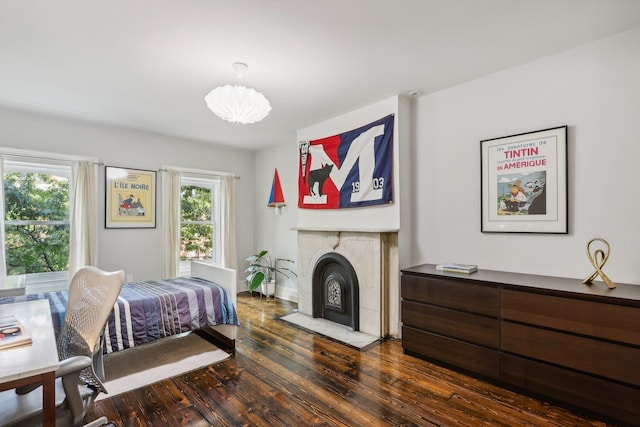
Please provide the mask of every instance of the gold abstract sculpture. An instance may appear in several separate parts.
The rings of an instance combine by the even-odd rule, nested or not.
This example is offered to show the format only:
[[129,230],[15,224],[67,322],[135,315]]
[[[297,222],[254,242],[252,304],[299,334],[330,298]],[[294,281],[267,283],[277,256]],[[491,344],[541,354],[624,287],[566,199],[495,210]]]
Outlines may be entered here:
[[[602,270],[603,267],[608,259],[610,252],[610,247],[607,241],[601,238],[594,238],[588,242],[586,249],[589,260],[596,270],[581,283],[589,285],[599,275],[610,290],[616,288],[616,284],[612,281],[609,278]],[[606,248],[606,253],[601,249],[596,249],[592,254],[590,246],[597,241],[602,242]]]

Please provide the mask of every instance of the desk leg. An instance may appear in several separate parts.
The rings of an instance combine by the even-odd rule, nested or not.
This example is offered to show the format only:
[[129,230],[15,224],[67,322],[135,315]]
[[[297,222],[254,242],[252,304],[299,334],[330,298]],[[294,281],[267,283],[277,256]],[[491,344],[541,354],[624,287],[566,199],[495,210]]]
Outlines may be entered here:
[[42,374],[43,394],[43,427],[55,427],[55,418],[56,420],[55,411],[56,411],[55,404],[55,372],[50,372]]

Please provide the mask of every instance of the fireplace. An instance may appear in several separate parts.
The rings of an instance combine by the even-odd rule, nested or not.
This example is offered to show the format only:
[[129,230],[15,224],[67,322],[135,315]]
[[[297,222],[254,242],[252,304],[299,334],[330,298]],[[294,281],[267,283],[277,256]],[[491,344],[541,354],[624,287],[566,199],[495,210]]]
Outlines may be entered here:
[[331,252],[320,257],[316,263],[313,273],[312,284],[313,318],[322,318],[351,327],[355,331],[359,331],[359,292],[358,279],[355,271],[349,260],[339,253]]
[[392,302],[396,299],[398,282],[397,257],[397,232],[371,231],[337,231],[306,229],[298,229],[298,309],[300,313],[315,318],[322,317],[340,325],[345,325],[355,331],[381,338],[391,335],[396,336],[397,310]]

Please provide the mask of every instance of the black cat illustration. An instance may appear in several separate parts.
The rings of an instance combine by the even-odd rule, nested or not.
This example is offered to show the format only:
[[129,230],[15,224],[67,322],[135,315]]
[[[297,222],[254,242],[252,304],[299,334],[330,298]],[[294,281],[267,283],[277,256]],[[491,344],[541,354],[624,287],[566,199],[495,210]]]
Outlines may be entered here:
[[[322,166],[322,168],[309,171],[308,176],[308,186],[310,195],[322,196],[322,190],[324,183],[327,179],[333,167],[333,164],[329,164]],[[318,194],[314,194],[314,187],[317,182],[318,184]]]

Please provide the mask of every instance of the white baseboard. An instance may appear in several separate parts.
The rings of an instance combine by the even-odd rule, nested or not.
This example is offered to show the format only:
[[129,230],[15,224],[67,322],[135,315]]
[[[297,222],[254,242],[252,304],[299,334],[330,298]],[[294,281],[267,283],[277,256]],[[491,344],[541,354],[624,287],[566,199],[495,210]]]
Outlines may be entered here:
[[[276,296],[277,298],[293,302],[298,302],[298,289],[289,287],[280,286],[276,285]],[[238,288],[238,292],[248,292],[249,290],[245,283],[243,282]]]
[[276,287],[276,296],[277,298],[293,302],[298,302],[298,290],[297,288],[285,287]]

